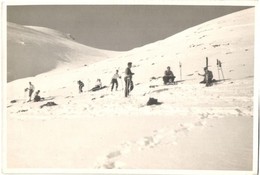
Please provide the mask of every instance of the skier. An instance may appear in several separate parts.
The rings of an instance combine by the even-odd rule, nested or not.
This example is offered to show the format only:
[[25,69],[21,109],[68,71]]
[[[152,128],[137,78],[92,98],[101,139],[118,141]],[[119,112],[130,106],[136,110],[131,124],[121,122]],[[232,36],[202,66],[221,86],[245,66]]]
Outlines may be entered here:
[[170,68],[170,66],[168,66],[166,72],[165,70],[165,75],[163,76],[163,80],[165,85],[169,83],[174,83],[175,76],[174,75]]
[[206,73],[202,74],[199,73],[197,74],[204,77],[203,81],[202,81],[199,83],[205,84],[207,81],[206,80],[208,77],[208,83],[209,85],[213,83],[215,80],[213,80],[213,75],[212,71],[208,70],[208,68],[206,67],[204,67],[204,72]]
[[133,75],[135,74],[131,72],[132,62],[128,62],[127,66],[128,66],[125,71],[125,75],[124,79],[125,83],[125,97],[126,97],[128,96],[130,91],[132,91],[134,87],[132,79],[132,75]]
[[30,82],[29,83],[29,88],[26,88],[25,91],[25,93],[28,89],[29,91],[29,98],[28,102],[32,101],[31,100],[31,97],[34,91],[34,87],[35,88],[33,84]]
[[83,92],[82,89],[84,87],[84,83],[80,80],[78,81],[79,89],[79,93],[82,93]]
[[95,87],[94,87],[89,91],[96,91],[102,89],[102,86],[101,79],[97,79]]
[[118,71],[118,70],[115,71],[117,72],[113,75],[111,83],[112,83],[111,91],[113,91],[114,85],[116,85],[116,92],[118,88],[118,83],[117,78],[121,78],[121,76],[119,76]]

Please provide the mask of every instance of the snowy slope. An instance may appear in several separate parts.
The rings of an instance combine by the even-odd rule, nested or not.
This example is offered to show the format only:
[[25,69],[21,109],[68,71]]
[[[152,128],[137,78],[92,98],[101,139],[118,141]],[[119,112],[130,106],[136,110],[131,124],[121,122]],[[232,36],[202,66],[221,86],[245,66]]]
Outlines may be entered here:
[[109,58],[114,52],[101,50],[85,46],[76,42],[70,34],[66,34],[50,29],[42,27],[28,26],[24,26],[12,23],[8,23],[7,50],[8,57],[7,61],[8,71],[8,81],[26,77],[34,76],[38,74],[46,72],[59,67],[60,66],[72,67],[81,64],[81,66],[90,64],[94,62]]
[[69,33],[65,34],[67,33],[63,33],[59,31],[48,28],[36,26],[25,26],[25,27],[33,29],[37,31],[39,31],[46,34],[51,35],[55,37],[60,37],[69,39],[74,40],[76,39],[70,34]]
[[[117,56],[75,69],[62,69],[38,75],[32,78],[20,79],[7,84],[8,143],[7,160],[9,168],[85,168],[89,169],[96,168],[112,169],[117,168],[159,169],[234,170],[252,170],[252,142],[253,110],[254,21],[254,8],[252,8],[219,18],[188,29],[171,37],[121,54]],[[123,90],[123,80],[119,80],[119,90],[112,92],[108,88],[95,92],[86,91],[94,86],[96,78],[101,78],[104,85],[109,85],[112,77],[117,68],[122,76],[128,61],[133,62],[135,88],[131,93],[130,97],[124,99]],[[209,87],[198,83],[202,78],[197,73],[201,73],[205,64],[205,57],[209,57],[209,65],[214,74],[214,78],[218,79],[216,59],[220,59],[223,63],[223,69],[226,81],[221,81]],[[163,86],[161,77],[167,66],[171,66],[178,80],[180,80],[178,62],[182,63],[182,81],[173,86]],[[26,103],[28,94],[23,91],[30,81],[41,91],[41,95],[46,101]],[[146,106],[149,97],[157,98],[163,104],[156,106]],[[79,94],[77,82],[80,78],[85,84],[84,93]],[[58,106],[39,108],[48,101],[54,101]],[[17,102],[11,103],[11,99]]]

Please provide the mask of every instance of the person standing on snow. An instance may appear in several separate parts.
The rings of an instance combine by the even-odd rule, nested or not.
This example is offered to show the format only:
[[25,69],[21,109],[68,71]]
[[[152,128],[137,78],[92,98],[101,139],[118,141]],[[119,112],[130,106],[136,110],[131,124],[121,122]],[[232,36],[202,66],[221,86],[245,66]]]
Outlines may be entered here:
[[131,72],[132,62],[128,62],[127,66],[128,66],[125,71],[125,79],[124,77],[125,85],[125,97],[126,97],[128,96],[130,91],[132,91],[134,87],[132,79],[132,75],[133,75],[135,74]]
[[26,88],[25,91],[25,93],[28,89],[29,91],[29,98],[28,102],[31,101],[31,97],[33,93],[35,88],[33,84],[30,82],[29,83],[29,88]]
[[115,71],[117,72],[113,75],[111,83],[112,83],[111,91],[113,91],[114,85],[116,85],[116,92],[118,88],[118,83],[117,78],[121,78],[121,76],[119,76],[118,71],[118,70]]

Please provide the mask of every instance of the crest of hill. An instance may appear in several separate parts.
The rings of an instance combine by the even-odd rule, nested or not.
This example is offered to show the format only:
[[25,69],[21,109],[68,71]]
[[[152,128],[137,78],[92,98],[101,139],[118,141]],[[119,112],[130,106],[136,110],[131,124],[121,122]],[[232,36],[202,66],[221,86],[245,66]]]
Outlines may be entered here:
[[82,44],[76,42],[70,34],[65,34],[61,32],[46,28],[42,27],[24,26],[13,23],[8,22],[7,27],[7,53],[8,57],[7,62],[8,69],[7,76],[8,82],[18,79],[28,77],[34,76],[57,68],[66,66],[71,68],[76,67],[83,64],[86,65],[109,58],[118,53],[111,51],[102,50],[86,46]]
[[59,37],[72,40],[76,40],[75,39],[71,34],[67,33],[63,33],[59,31],[44,27],[34,26],[26,26],[24,27],[30,28],[34,30],[39,31],[46,34],[51,35],[55,37]]
[[[254,72],[254,18],[255,8],[250,8],[245,10],[240,11],[218,18],[209,21],[185,30],[170,37],[142,47],[136,48],[128,52],[125,57],[129,59],[136,64],[135,73],[141,76],[137,77],[138,81],[142,81],[151,77],[158,77],[158,71],[162,75],[167,66],[170,66],[176,75],[176,79],[180,79],[179,69],[179,63],[182,63],[182,78],[187,79],[196,78],[198,72],[203,73],[203,67],[205,67],[205,58],[209,57],[209,68],[213,73],[216,79],[218,78],[217,64],[217,58],[223,63],[222,67],[224,71],[225,78],[244,78],[249,76],[253,76]],[[145,74],[141,73],[145,70]]]
[[[147,87],[153,83],[162,84],[162,77],[167,66],[170,66],[174,73],[177,81],[181,79],[180,72],[179,63],[182,63],[182,80],[185,80],[185,83],[198,83],[204,78],[197,75],[203,72],[205,65],[205,57],[209,57],[209,68],[213,73],[215,79],[218,79],[218,71],[216,61],[218,59],[222,62],[222,66],[225,79],[242,79],[254,76],[254,7],[246,10],[241,11],[219,18],[210,21],[191,28],[165,39],[148,45],[115,55],[113,58],[100,61],[86,67],[82,66],[80,68],[72,70],[63,69],[58,73],[50,72],[28,79],[23,79],[7,84],[11,87],[18,87],[22,84],[28,84],[28,80],[36,83],[39,88],[48,90],[49,87],[47,82],[52,82],[52,89],[63,87],[72,88],[75,86],[71,83],[80,80],[89,84],[94,84],[97,78],[101,78],[104,85],[109,84],[116,69],[118,69],[120,73],[123,77],[127,62],[133,62],[132,70],[135,74],[133,77],[135,84],[142,85]],[[153,77],[157,81],[150,81]],[[67,79],[60,79],[61,76]]]

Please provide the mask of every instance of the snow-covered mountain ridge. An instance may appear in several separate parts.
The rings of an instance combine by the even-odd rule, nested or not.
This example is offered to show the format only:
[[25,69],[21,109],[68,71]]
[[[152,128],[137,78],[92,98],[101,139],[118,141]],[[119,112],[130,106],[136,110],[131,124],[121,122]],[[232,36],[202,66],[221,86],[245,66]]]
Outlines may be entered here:
[[116,52],[97,49],[86,46],[76,42],[70,34],[66,34],[50,29],[42,27],[30,26],[24,26],[12,23],[8,23],[7,26],[7,57],[8,57],[7,61],[8,73],[7,71],[8,81],[10,81],[21,78],[34,76],[42,73],[50,71],[54,69],[60,69],[60,67],[72,68],[77,66],[86,64],[87,65],[113,56]]
[[[213,72],[215,80],[223,79],[222,72],[218,71],[216,61],[218,59],[222,61],[222,67],[224,78],[228,80],[243,79],[253,77],[254,68],[254,9],[252,8],[218,18],[191,28],[166,39],[138,48],[125,52],[119,54],[109,53],[109,55],[115,55],[107,60],[103,57],[105,53],[95,49],[88,48],[87,53],[89,57],[103,61],[98,61],[86,66],[83,61],[77,64],[77,59],[81,60],[86,58],[82,54],[81,47],[86,48],[85,46],[75,43],[69,46],[66,38],[65,42],[55,39],[55,44],[49,48],[50,40],[54,38],[47,36],[58,33],[48,29],[35,27],[31,27],[40,29],[36,31],[30,31],[28,36],[24,38],[26,45],[30,45],[30,41],[40,40],[39,43],[43,43],[39,49],[43,50],[53,48],[55,54],[62,55],[58,58],[68,58],[59,63],[63,64],[57,69],[29,78],[14,81],[8,84],[10,98],[15,94],[19,96],[23,95],[23,89],[16,88],[26,86],[30,80],[36,85],[36,88],[42,90],[47,95],[55,95],[55,93],[73,94],[77,94],[77,81],[82,80],[85,84],[85,90],[89,89],[94,85],[97,78],[101,79],[104,85],[110,86],[111,78],[118,68],[120,75],[124,76],[124,72],[127,62],[133,62],[132,70],[135,74],[133,78],[136,87],[133,93],[144,94],[148,91],[151,85],[161,85],[163,73],[167,66],[171,66],[177,81],[184,80],[184,84],[197,83],[203,79],[197,73],[203,73],[203,68],[205,65],[205,57],[209,57],[209,69]],[[29,39],[32,32],[41,32],[48,33],[48,35],[39,37],[35,39]],[[23,28],[26,32],[22,36],[26,36],[27,28],[25,29],[20,26],[10,25],[17,28],[21,31]],[[73,55],[65,52],[71,47],[73,47]],[[120,80],[120,88],[123,89],[124,82]],[[13,36],[8,38],[14,42]],[[182,66],[181,71],[179,66],[180,62]],[[71,69],[76,64],[77,68]],[[73,66],[69,67],[63,65],[71,65]],[[66,45],[65,50],[61,49]],[[74,52],[79,50],[79,54]],[[142,87],[142,91],[137,88]]]

